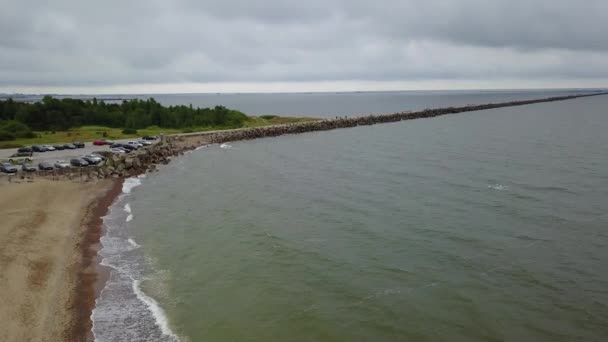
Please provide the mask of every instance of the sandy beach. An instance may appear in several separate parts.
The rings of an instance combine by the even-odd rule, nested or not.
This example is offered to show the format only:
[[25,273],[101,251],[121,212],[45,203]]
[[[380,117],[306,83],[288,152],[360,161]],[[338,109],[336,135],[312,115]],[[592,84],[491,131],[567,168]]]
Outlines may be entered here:
[[38,179],[34,182],[17,184],[0,183],[0,265],[0,341],[76,341],[89,339],[82,331],[90,314],[86,307],[94,298],[84,288],[94,288],[89,284],[96,278],[93,264],[87,254],[99,233],[91,224],[97,224],[100,219],[94,216],[107,205],[108,197],[115,182],[108,180],[86,183]]

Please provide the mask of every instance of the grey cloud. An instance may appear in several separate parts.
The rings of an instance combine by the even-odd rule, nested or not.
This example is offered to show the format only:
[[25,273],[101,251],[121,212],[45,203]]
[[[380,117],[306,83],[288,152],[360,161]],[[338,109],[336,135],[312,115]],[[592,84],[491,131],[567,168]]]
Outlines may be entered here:
[[608,10],[608,2],[595,0],[576,2],[560,0],[495,0],[428,1],[422,0],[388,0],[371,2],[362,0],[254,1],[241,0],[173,1],[153,0],[142,2],[112,0],[94,3],[83,1],[58,0],[46,2],[29,0],[18,2],[0,0],[0,86],[34,85],[83,86],[153,83],[205,82],[238,82],[382,80],[553,78],[608,78],[608,22],[604,17]]

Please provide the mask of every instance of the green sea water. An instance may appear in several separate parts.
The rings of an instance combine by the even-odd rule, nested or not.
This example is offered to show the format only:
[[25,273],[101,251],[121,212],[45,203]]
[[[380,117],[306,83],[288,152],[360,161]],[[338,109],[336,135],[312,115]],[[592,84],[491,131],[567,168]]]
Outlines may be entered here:
[[105,223],[112,226],[104,243],[106,259],[116,270],[94,314],[96,337],[101,341],[129,335],[130,340],[244,341],[604,341],[608,331],[608,96],[484,111],[373,126],[249,141],[207,147],[178,158],[155,174],[150,174],[115,204]]

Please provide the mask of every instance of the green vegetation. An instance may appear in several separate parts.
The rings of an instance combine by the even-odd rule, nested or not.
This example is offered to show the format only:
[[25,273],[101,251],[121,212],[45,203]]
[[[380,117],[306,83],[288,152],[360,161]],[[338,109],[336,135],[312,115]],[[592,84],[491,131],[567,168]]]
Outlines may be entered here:
[[283,117],[272,115],[264,115],[257,117],[248,117],[244,124],[245,127],[258,127],[274,125],[287,124],[305,122],[315,121],[320,120],[316,118],[300,117]]
[[31,131],[66,131],[72,128],[90,125],[98,125],[113,128],[129,129],[127,132],[152,126],[163,128],[179,129],[196,127],[219,128],[235,128],[242,127],[247,119],[246,115],[238,111],[219,106],[212,108],[195,108],[181,105],[165,107],[151,98],[147,100],[126,100],[121,103],[107,103],[94,99],[90,101],[68,98],[60,100],[46,95],[40,102],[32,103],[17,102],[10,99],[0,102],[0,140],[7,141],[23,138],[30,138],[35,134]]
[[100,139],[119,139],[134,138],[145,135],[173,134],[199,132],[247,127],[258,127],[312,121],[318,120],[313,118],[302,118],[282,117],[274,115],[264,115],[257,117],[249,117],[242,113],[219,106],[212,108],[192,108],[192,106],[162,106],[153,99],[124,101],[119,104],[106,104],[102,101],[86,101],[74,99],[57,99],[47,96],[39,103],[22,103],[11,100],[0,101],[0,148],[12,148],[40,144],[52,144],[79,141],[85,142]]
[[145,135],[174,134],[183,132],[179,129],[164,129],[157,126],[152,126],[138,130],[133,134],[124,134],[122,129],[99,126],[82,126],[84,127],[73,128],[66,131],[46,131],[34,132],[34,138],[20,138],[10,141],[0,141],[0,148],[11,148],[41,144],[50,144],[65,143],[77,141],[87,142],[99,139],[106,139],[110,140],[132,138],[136,138]]
[[260,118],[267,120],[271,120],[277,117],[277,115],[261,115]]
[[138,133],[136,129],[130,128],[126,128],[122,130],[122,134],[128,135],[129,134],[136,134]]
[[4,141],[13,140],[17,138],[33,138],[34,134],[30,128],[26,125],[18,121],[14,120],[10,120],[6,121],[0,121],[0,141]]

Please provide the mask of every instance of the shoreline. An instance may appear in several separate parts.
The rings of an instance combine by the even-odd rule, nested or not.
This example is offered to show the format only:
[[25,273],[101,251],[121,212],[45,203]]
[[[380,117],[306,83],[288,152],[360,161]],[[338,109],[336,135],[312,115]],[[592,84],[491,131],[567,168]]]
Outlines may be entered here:
[[115,180],[103,196],[99,198],[88,206],[86,215],[83,219],[85,230],[82,239],[79,244],[82,258],[77,278],[77,288],[74,302],[74,306],[76,321],[71,334],[72,341],[83,341],[90,342],[94,341],[93,330],[92,332],[93,323],[91,318],[95,303],[102,291],[109,276],[109,271],[105,266],[101,265],[101,258],[98,253],[101,248],[101,242],[100,240],[104,233],[103,218],[108,212],[110,207],[122,192],[122,185],[124,180],[119,178]]

